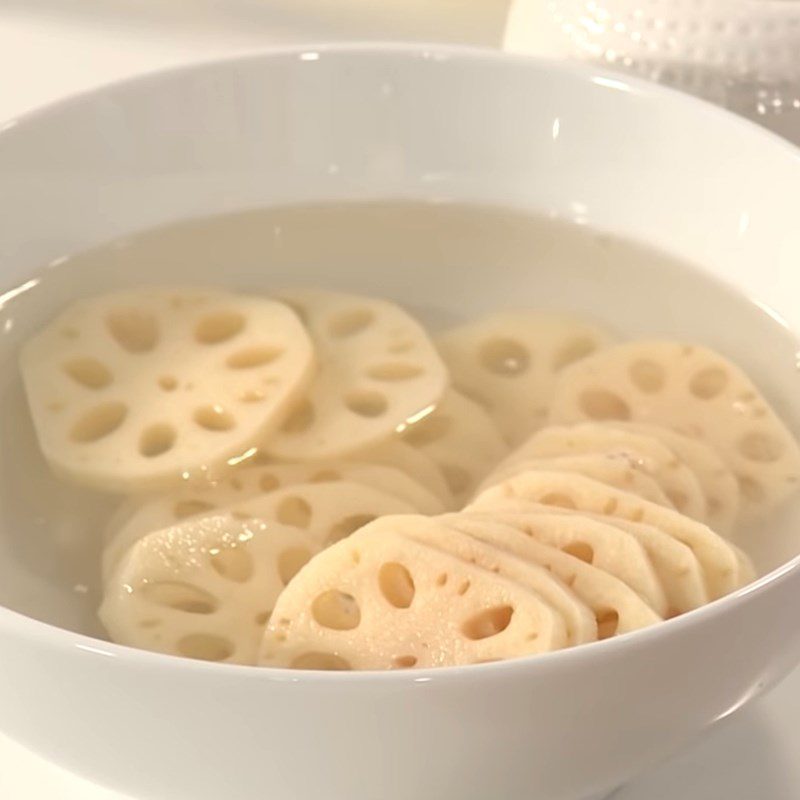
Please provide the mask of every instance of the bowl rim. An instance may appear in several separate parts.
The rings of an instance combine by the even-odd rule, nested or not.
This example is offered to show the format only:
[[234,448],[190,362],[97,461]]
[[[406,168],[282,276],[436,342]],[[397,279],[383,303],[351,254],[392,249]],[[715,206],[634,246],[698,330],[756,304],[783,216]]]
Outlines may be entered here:
[[[188,670],[234,680],[244,679],[297,684],[339,684],[384,682],[394,686],[424,683],[473,681],[494,676],[505,679],[524,675],[530,678],[603,656],[615,658],[620,651],[650,647],[650,642],[710,623],[719,616],[736,612],[743,604],[800,574],[800,553],[752,583],[706,605],[669,620],[608,639],[551,652],[484,664],[399,670],[319,671],[207,662],[130,647],[62,628],[0,605],[0,634],[64,652],[78,650],[90,657],[139,669]],[[761,139],[766,147],[780,150],[800,164],[800,149],[787,140],[753,122],[703,100],[668,87],[590,64],[571,62],[466,45],[418,42],[347,42],[307,43],[256,49],[223,57],[216,57],[141,73],[73,94],[0,123],[0,148],[7,132],[44,121],[52,115],[113,93],[215,68],[285,59],[308,60],[308,53],[330,57],[379,58],[386,55],[448,63],[458,60],[522,67],[557,73],[571,78],[638,95],[646,101],[675,106],[697,118],[705,115],[722,121],[734,132]]]

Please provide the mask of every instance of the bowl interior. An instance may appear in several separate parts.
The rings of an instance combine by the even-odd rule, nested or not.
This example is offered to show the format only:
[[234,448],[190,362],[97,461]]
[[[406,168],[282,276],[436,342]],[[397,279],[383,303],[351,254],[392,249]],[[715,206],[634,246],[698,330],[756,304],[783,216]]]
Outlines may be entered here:
[[[800,162],[795,152],[762,132],[688,99],[605,75],[467,51],[393,48],[316,50],[271,55],[165,74],[101,91],[24,120],[0,134],[0,174],[13,190],[0,196],[0,274],[8,292],[0,300],[0,576],[0,605],[72,629],[96,634],[97,544],[113,499],[66,489],[43,467],[27,417],[15,363],[18,344],[70,299],[116,287],[155,283],[220,284],[261,290],[288,283],[320,284],[391,297],[407,305],[434,327],[485,311],[518,307],[551,308],[591,315],[629,336],[667,336],[703,342],[733,357],[757,380],[796,432],[800,416],[788,401],[799,390],[796,357],[800,311],[786,302],[799,279],[789,267],[800,259],[800,235],[786,204],[797,201]],[[746,532],[744,542],[764,571],[800,552],[800,508],[789,506],[768,532]],[[136,233],[186,219],[172,228]]]

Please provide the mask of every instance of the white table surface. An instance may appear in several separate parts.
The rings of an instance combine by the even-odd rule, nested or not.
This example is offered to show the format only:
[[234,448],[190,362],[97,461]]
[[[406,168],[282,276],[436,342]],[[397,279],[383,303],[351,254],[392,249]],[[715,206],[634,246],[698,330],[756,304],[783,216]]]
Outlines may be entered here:
[[[225,54],[249,51],[273,44],[354,36],[346,21],[322,24],[287,17],[277,18],[254,0],[21,0],[0,0],[0,123],[52,100],[130,75]],[[613,800],[800,800],[800,671],[796,672],[771,694],[734,716],[681,754],[620,790]],[[135,800],[75,777],[0,735],[0,798],[11,800]],[[373,32],[381,33],[373,21]]]

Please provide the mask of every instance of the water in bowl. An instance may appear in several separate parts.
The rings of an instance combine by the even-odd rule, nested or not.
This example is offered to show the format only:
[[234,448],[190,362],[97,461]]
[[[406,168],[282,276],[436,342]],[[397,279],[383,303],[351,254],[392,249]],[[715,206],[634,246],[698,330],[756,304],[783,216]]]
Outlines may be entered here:
[[[260,291],[289,284],[310,284],[387,297],[406,305],[434,329],[496,309],[529,308],[563,311],[593,318],[626,336],[679,338],[707,344],[738,362],[758,384],[796,434],[800,429],[800,413],[790,401],[800,389],[797,338],[768,312],[706,273],[646,247],[581,225],[504,209],[442,204],[381,202],[365,204],[312,205],[260,210],[186,222],[138,234],[69,257],[35,273],[23,287],[9,287],[0,304],[0,605],[62,627],[103,636],[95,615],[99,600],[100,542],[116,498],[68,485],[51,474],[39,453],[23,395],[16,359],[22,342],[69,302],[87,295],[140,285],[194,284]],[[766,525],[738,537],[764,572],[800,552],[800,534],[796,533],[800,508],[790,506]]]

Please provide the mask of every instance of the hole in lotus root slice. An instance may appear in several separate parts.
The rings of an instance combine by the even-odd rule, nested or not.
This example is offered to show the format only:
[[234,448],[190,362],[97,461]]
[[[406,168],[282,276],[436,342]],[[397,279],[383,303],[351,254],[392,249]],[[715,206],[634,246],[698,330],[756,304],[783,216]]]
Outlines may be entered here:
[[193,417],[196,423],[205,430],[216,432],[222,432],[230,430],[235,426],[236,422],[235,417],[228,411],[219,405],[203,406],[195,410]]
[[617,394],[605,389],[588,389],[583,391],[579,398],[580,408],[589,419],[596,420],[630,420],[631,413],[628,404]]
[[338,631],[352,630],[358,627],[362,618],[359,606],[356,600],[352,595],[335,589],[331,589],[317,596],[312,604],[311,610],[313,618],[320,626]]
[[115,401],[109,401],[95,406],[81,416],[73,426],[70,437],[74,442],[86,444],[96,442],[110,435],[122,425],[128,413],[128,409],[125,404]]
[[312,509],[308,502],[300,496],[289,495],[283,498],[280,502],[276,510],[276,517],[281,523],[294,526],[303,529],[307,529],[312,519]]
[[176,643],[180,654],[189,658],[214,662],[224,661],[234,654],[235,648],[232,642],[225,637],[209,634],[195,633],[183,637]]
[[611,610],[598,612],[596,616],[597,620],[598,634],[598,639],[602,640],[613,637],[617,632],[619,624],[619,615],[617,611]]
[[335,654],[318,651],[305,653],[297,657],[291,662],[291,667],[296,669],[334,671],[347,671],[352,669],[351,665],[343,658]]
[[97,359],[89,357],[72,359],[64,365],[65,372],[78,384],[88,389],[97,390],[104,388],[112,383],[113,377],[107,366]]
[[152,351],[158,343],[159,337],[158,325],[155,316],[151,313],[134,308],[117,309],[109,314],[106,320],[108,331],[120,347],[129,352],[139,354]]
[[195,339],[200,343],[206,345],[218,344],[229,340],[238,335],[244,329],[246,322],[244,315],[238,312],[230,310],[224,310],[205,315],[198,321],[194,331]]
[[290,581],[311,558],[312,554],[307,548],[301,547],[291,547],[282,551],[278,558],[277,566],[280,578],[283,584],[287,585]]
[[177,435],[175,428],[171,425],[166,423],[158,423],[149,426],[142,432],[139,442],[139,452],[144,456],[148,458],[154,458],[168,452],[174,446]]
[[577,541],[568,544],[562,547],[562,551],[577,558],[586,563],[592,564],[594,557],[594,550],[588,543]]
[[395,608],[406,609],[410,607],[415,595],[415,585],[409,570],[404,566],[396,562],[387,562],[381,566],[378,578],[380,590],[386,600]]
[[462,632],[469,640],[480,640],[495,636],[507,629],[513,616],[514,610],[510,605],[490,608],[482,611],[468,619],[462,626]]
[[354,514],[336,522],[331,529],[326,544],[332,544],[353,534],[353,533],[376,519],[376,515],[372,514]]
[[497,375],[513,376],[523,373],[529,369],[531,358],[529,350],[519,341],[508,338],[493,338],[485,342],[481,348],[479,357],[481,363],[486,370]]
[[212,594],[196,586],[184,582],[174,581],[160,581],[143,584],[138,590],[139,594],[150,603],[191,614],[205,615],[214,613],[218,607],[218,601]]
[[391,361],[373,365],[367,368],[366,372],[367,376],[373,379],[383,381],[402,381],[417,377],[422,374],[423,369],[420,365],[409,362]]
[[279,358],[284,352],[282,348],[268,345],[249,346],[232,354],[226,359],[226,365],[232,369],[251,369],[269,364]]
[[331,335],[336,338],[343,338],[353,336],[362,332],[373,322],[375,317],[374,312],[369,309],[354,309],[341,312],[331,318],[328,325],[328,329]]
[[244,548],[236,546],[228,546],[211,555],[210,562],[214,570],[222,577],[237,583],[245,583],[252,578],[254,571],[254,563],[252,555]]

